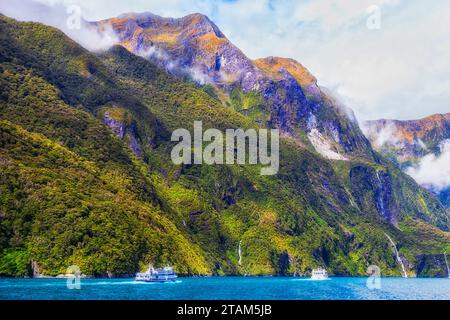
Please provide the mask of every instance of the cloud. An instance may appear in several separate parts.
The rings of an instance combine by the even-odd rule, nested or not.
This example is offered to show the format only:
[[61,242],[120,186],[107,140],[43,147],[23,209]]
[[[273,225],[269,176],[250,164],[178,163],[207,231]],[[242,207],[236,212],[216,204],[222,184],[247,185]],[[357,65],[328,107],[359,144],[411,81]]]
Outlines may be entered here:
[[399,144],[401,142],[398,136],[398,130],[394,122],[389,121],[379,129],[376,124],[365,123],[361,123],[361,128],[363,132],[370,141],[372,141],[373,145],[377,149],[387,145],[392,146]]
[[146,59],[151,61],[160,67],[166,70],[168,73],[183,76],[187,76],[198,84],[203,85],[207,83],[211,83],[213,81],[208,76],[204,70],[202,70],[198,67],[193,67],[189,68],[183,65],[183,63],[169,55],[164,49],[156,46],[151,46],[151,47],[143,49],[134,53]]
[[55,1],[52,3],[43,3],[38,1],[28,0],[22,0],[18,2],[4,1],[0,1],[0,12],[6,15],[22,21],[34,21],[39,22],[56,27],[87,49],[91,51],[97,51],[106,50],[118,42],[117,37],[111,27],[105,28],[101,31],[98,30],[85,21],[81,15],[82,11],[80,7],[76,6],[60,4]]
[[450,186],[450,139],[449,139],[442,142],[440,146],[441,151],[440,155],[429,154],[422,158],[416,166],[408,168],[405,172],[412,177],[420,184],[438,192],[443,190]]

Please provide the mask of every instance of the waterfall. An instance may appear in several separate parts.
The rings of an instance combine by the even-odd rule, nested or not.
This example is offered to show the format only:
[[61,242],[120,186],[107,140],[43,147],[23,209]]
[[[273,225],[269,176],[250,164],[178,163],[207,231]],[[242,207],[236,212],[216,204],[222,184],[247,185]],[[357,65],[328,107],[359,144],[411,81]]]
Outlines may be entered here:
[[399,253],[397,247],[391,238],[385,232],[386,237],[387,237],[394,248],[395,249],[396,257],[397,260],[400,264],[402,268],[403,276],[404,278],[408,278],[405,267],[402,260],[399,255]]
[[444,256],[447,268],[447,273],[449,280],[450,278],[450,271],[447,258],[446,253],[447,252],[444,252]]
[[377,176],[380,188],[381,189],[380,194],[377,200],[379,200],[378,201],[382,216],[386,217],[385,210],[383,199],[383,185],[381,179],[379,175],[379,171],[376,171],[376,176]]
[[242,259],[241,254],[241,246],[242,240],[239,241],[238,252],[238,258],[239,256],[238,264],[241,265],[241,257]]

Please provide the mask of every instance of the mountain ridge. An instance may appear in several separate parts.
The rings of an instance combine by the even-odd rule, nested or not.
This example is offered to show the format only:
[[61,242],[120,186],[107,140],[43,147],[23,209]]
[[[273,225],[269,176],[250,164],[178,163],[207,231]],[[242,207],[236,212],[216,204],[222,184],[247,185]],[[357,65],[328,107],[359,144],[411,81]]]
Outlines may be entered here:
[[[437,128],[445,127],[450,120],[450,113],[446,113],[444,114],[435,114],[428,116],[415,120],[406,120],[386,119],[382,119],[365,121],[364,124],[370,131],[370,127],[373,126],[377,129],[375,126],[384,127],[390,124],[394,125],[399,129],[403,129],[406,131],[404,135],[398,138],[402,138],[410,143],[416,138],[422,139],[430,130]],[[442,140],[448,137],[445,133],[440,139]]]
[[[436,114],[416,120],[386,120],[384,119],[364,122],[363,126],[367,136],[376,150],[391,158],[394,161],[404,170],[414,172],[415,168],[420,166],[422,160],[427,158],[434,159],[439,159],[446,151],[445,146],[450,140],[450,113],[444,114]],[[450,209],[450,186],[442,187],[441,185],[438,191],[433,184],[427,184],[426,187],[438,195],[443,203]]]
[[439,153],[439,144],[447,139],[450,139],[450,113],[445,114],[436,114],[416,120],[396,120],[384,119],[367,121],[362,124],[367,136],[377,150],[387,152],[392,151],[396,156],[398,161],[402,164],[407,164],[414,163],[417,159],[431,152],[435,153]]
[[[172,264],[181,275],[213,274],[290,275],[296,272],[309,273],[312,268],[323,265],[334,275],[364,275],[369,264],[378,264],[385,275],[399,275],[400,271],[385,234],[389,234],[396,242],[409,273],[420,275],[417,267],[424,254],[439,254],[448,248],[450,222],[439,201],[383,158],[353,157],[345,161],[328,160],[310,147],[299,144],[291,137],[281,137],[280,175],[273,177],[261,177],[257,166],[174,166],[170,160],[171,141],[169,132],[200,119],[204,121],[204,126],[222,129],[270,127],[279,117],[262,121],[254,113],[256,108],[284,110],[284,103],[303,102],[302,88],[293,77],[285,79],[281,87],[271,87],[260,95],[235,88],[229,94],[229,106],[218,98],[223,92],[200,85],[172,75],[163,68],[116,45],[106,52],[94,54],[83,49],[58,30],[38,23],[25,23],[6,18],[0,18],[0,81],[3,91],[0,97],[1,120],[0,165],[8,174],[0,176],[0,275],[28,275],[31,260],[47,275],[63,274],[68,265],[75,263],[86,273],[101,276],[136,272],[150,261],[157,265]],[[333,131],[335,127],[321,128],[330,118],[342,125],[339,135],[358,128],[339,117],[328,100],[296,105],[314,110],[317,120],[307,114],[305,128]],[[62,149],[75,153],[75,159],[92,167],[96,175],[73,173],[77,162],[66,165],[60,162]],[[276,101],[271,94],[274,88],[284,90],[292,99]],[[33,136],[39,136],[32,149],[26,147]],[[242,247],[242,260],[238,263],[238,247]],[[358,144],[359,133],[350,133]],[[132,148],[137,143],[141,153]],[[369,145],[367,150],[376,157]]]
[[[237,97],[238,101],[226,101],[245,114],[253,114],[260,122],[279,129],[285,134],[290,135],[300,143],[309,145],[325,157],[343,160],[355,156],[374,160],[375,156],[370,150],[369,143],[360,130],[355,120],[348,116],[348,111],[317,86],[317,81],[303,65],[292,59],[274,57],[252,60],[226,38],[209,18],[198,14],[190,15],[176,19],[164,18],[146,13],[140,21],[140,16],[135,14],[127,15],[120,19],[115,18],[103,20],[94,24],[101,30],[107,27],[115,31],[119,38],[119,43],[132,53],[143,56],[176,75],[180,70],[192,76],[193,80],[203,84],[211,84],[219,90]],[[163,23],[151,23],[162,19]]]

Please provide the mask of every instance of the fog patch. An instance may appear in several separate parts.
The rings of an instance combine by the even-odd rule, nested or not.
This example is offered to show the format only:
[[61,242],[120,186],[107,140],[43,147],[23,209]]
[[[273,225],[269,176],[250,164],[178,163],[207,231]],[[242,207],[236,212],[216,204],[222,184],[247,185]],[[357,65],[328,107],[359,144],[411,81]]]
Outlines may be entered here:
[[418,164],[407,169],[406,168],[406,173],[416,180],[421,185],[436,192],[440,192],[450,186],[450,138],[440,143],[440,155],[429,154],[420,159]]
[[187,76],[196,83],[200,85],[204,85],[208,83],[213,83],[213,81],[207,74],[200,66],[195,66],[190,67],[183,65],[183,62],[178,59],[173,58],[170,54],[160,47],[152,44],[152,46],[136,50],[135,49],[133,53],[146,59],[154,63],[160,67],[164,69],[170,74],[177,76]]
[[47,5],[36,1],[28,0],[22,0],[20,1],[4,1],[0,2],[0,12],[5,15],[20,21],[28,21],[39,22],[57,28],[62,31],[71,38],[85,48],[91,51],[103,51],[108,49],[119,42],[118,38],[111,27],[106,27],[100,30],[93,25],[83,19],[83,11],[81,7],[77,6],[52,3]]
[[338,91],[336,90],[331,89],[327,87],[320,86],[319,88],[320,90],[318,94],[320,94],[320,91],[325,94],[328,98],[332,100],[333,104],[333,107],[337,109],[340,114],[345,116],[347,119],[356,124],[358,124],[358,121],[352,108],[348,107],[347,105],[346,98],[338,93]]
[[401,142],[398,136],[398,130],[395,123],[388,121],[384,126],[378,127],[376,123],[372,124],[369,122],[365,122],[361,124],[361,128],[363,132],[366,136],[372,143],[375,149],[379,149],[386,145],[393,146],[397,145]]

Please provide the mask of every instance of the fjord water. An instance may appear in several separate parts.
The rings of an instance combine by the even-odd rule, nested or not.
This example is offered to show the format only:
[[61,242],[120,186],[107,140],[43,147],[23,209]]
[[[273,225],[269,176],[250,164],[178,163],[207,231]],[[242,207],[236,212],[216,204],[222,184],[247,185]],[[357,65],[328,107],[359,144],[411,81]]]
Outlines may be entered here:
[[136,282],[132,279],[81,279],[81,289],[68,289],[66,279],[0,279],[0,299],[29,299],[48,300],[85,299],[116,300],[120,299],[143,300],[176,300],[181,299],[192,300],[238,299],[260,300],[268,299],[283,300],[377,300],[381,299],[386,300],[450,300],[450,279],[425,278],[381,278],[381,289],[369,289],[366,284],[368,278],[334,278],[324,281],[313,281],[305,278],[262,277],[211,277],[207,278],[181,278],[175,283],[142,283]]

